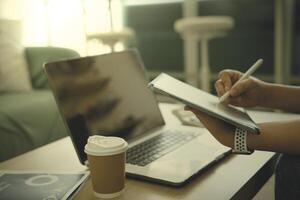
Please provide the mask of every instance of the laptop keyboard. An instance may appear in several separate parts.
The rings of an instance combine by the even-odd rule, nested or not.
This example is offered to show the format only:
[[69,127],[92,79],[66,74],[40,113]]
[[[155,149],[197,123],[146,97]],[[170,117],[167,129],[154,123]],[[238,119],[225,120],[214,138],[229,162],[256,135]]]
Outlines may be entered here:
[[145,166],[172,151],[183,145],[200,135],[200,133],[198,132],[185,132],[183,133],[179,131],[172,130],[168,130],[158,135],[139,144],[134,146],[127,150],[127,155],[126,162],[130,164],[141,166]]

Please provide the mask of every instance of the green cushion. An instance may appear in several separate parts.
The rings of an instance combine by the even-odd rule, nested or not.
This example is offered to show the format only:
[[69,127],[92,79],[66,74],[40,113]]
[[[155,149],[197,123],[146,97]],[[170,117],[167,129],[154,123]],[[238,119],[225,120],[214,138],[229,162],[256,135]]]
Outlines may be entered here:
[[73,50],[64,48],[52,47],[27,47],[25,50],[25,54],[26,56],[30,74],[32,82],[32,86],[36,89],[41,89],[48,88],[47,78],[46,77],[44,73],[43,66],[45,62],[57,61],[60,60],[74,58],[79,57],[79,54]]
[[54,141],[67,135],[67,132],[59,113],[53,96],[50,90],[37,90],[30,92],[22,93],[6,94],[0,96],[0,133],[1,137],[0,144],[1,148],[0,155],[0,162],[19,154],[48,143]]

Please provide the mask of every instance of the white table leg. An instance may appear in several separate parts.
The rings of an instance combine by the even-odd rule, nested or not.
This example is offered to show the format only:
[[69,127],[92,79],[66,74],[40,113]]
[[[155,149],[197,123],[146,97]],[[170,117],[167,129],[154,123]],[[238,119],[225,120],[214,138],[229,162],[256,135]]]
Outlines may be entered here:
[[192,38],[186,37],[184,37],[184,67],[186,78],[186,82],[194,86],[198,86],[198,72],[199,62],[198,60],[199,56],[198,41]]
[[274,18],[275,26],[275,36],[274,41],[275,39],[274,58],[274,67],[275,65],[274,74],[274,81],[277,83],[283,83],[283,75],[282,77],[283,71],[283,25],[283,21],[282,4],[282,0],[275,0],[275,6],[274,4],[275,14]]
[[274,11],[275,14],[274,19],[275,24],[274,47],[275,45],[274,52],[274,81],[277,83],[282,83],[289,84],[290,71],[291,57],[291,48],[292,50],[291,42],[293,26],[292,21],[293,23],[293,15],[292,11],[293,11],[294,0],[275,0]]
[[204,38],[200,40],[201,54],[201,60],[200,73],[199,77],[202,79],[200,81],[201,85],[201,89],[206,90],[204,91],[210,92],[210,73],[209,60],[208,39]]
[[183,5],[183,17],[193,17],[198,16],[198,2],[195,0],[184,0],[182,7]]
[[284,79],[283,79],[285,84],[290,84],[291,69],[292,55],[292,42],[294,31],[294,2],[296,1],[292,0],[285,0],[284,3],[285,3],[283,11],[283,16],[284,22],[283,20],[284,28],[283,26],[284,32],[284,40],[283,38],[284,44],[284,48],[283,53],[284,59],[284,67],[283,71]]
[[[189,36],[185,36],[184,39],[184,68],[186,80],[186,82],[192,85],[197,86],[198,86],[198,74],[199,60],[198,62],[199,56],[199,50],[198,41],[194,39]],[[183,17],[193,17],[198,15],[198,5],[196,0],[184,0],[182,9],[183,13]]]

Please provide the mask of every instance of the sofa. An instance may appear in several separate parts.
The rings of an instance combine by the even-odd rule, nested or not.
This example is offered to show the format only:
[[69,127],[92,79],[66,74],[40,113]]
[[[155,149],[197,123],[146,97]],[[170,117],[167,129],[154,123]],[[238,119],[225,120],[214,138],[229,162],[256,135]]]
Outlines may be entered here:
[[47,83],[47,79],[44,73],[43,66],[44,62],[59,60],[63,59],[79,57],[78,53],[69,49],[53,47],[29,47],[25,49],[25,55],[32,84],[33,90],[24,92],[5,93],[0,95],[0,145],[1,149],[0,154],[0,162],[8,159],[66,136],[67,135],[67,131],[60,116],[58,109],[51,91]]

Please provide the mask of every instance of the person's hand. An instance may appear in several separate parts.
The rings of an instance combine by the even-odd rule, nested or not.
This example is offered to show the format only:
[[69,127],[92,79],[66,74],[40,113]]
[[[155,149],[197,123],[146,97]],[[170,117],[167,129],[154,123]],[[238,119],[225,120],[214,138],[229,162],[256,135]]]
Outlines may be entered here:
[[193,112],[196,116],[209,131],[213,136],[216,140],[217,140],[222,144],[229,147],[233,148],[234,139],[234,135],[235,127],[230,124],[223,121],[217,118],[209,116],[207,114],[195,109],[188,106],[185,106],[185,110]]
[[242,77],[242,73],[238,71],[232,70],[224,70],[219,73],[219,79],[215,82],[215,86],[218,96],[220,97],[229,90],[231,96],[223,103],[227,104],[231,104],[235,106],[246,107],[250,107],[261,106],[264,104],[265,98],[264,89],[268,84],[256,78],[250,77],[242,81],[235,85],[236,82]]

